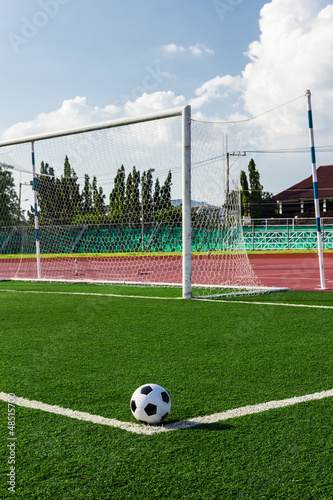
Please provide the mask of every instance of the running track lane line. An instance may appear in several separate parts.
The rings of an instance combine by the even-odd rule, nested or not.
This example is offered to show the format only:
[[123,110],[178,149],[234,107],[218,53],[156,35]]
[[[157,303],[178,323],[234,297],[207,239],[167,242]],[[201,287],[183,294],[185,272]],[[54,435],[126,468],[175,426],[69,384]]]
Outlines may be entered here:
[[[6,289],[0,289],[0,293],[3,292],[20,293],[43,294],[77,295],[96,296],[112,297],[127,298],[148,299],[159,300],[183,300],[182,297],[165,297],[130,295],[106,294],[98,293],[76,292],[43,291],[14,290]],[[306,304],[298,304],[282,303],[266,302],[235,300],[216,299],[194,298],[197,301],[215,302],[232,303],[253,304],[258,305],[270,305],[275,306],[296,307],[311,308],[326,309],[333,309],[333,306],[312,305]]]
[[[300,403],[327,398],[333,396],[333,389],[297,397],[263,403],[255,405],[250,405],[202,417],[198,417],[160,426],[148,426],[121,421],[87,413],[68,409],[55,405],[49,405],[44,403],[15,396],[15,403],[16,405],[57,414],[75,419],[118,428],[137,434],[151,435],[170,431],[187,429],[202,424],[209,424],[234,418],[263,412],[268,410],[281,408],[294,405]],[[13,396],[0,391],[0,399],[8,403],[9,396],[12,400]]]

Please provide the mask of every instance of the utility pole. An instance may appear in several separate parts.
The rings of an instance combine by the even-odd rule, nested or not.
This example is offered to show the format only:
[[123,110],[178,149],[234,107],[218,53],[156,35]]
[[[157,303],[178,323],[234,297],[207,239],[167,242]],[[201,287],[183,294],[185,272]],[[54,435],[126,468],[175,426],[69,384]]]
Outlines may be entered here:
[[230,184],[229,177],[229,173],[230,167],[229,160],[230,156],[246,156],[246,152],[239,151],[237,152],[230,152],[230,154],[227,150],[226,157],[227,161],[226,180],[226,199],[225,197],[226,210],[225,214],[226,222],[228,222],[229,216],[229,201],[230,189],[229,182]]
[[[21,202],[22,188],[22,184],[23,186],[30,185],[28,186],[32,185],[29,183],[21,183],[20,181],[19,186],[19,223],[21,219]],[[24,201],[26,201],[25,199]]]

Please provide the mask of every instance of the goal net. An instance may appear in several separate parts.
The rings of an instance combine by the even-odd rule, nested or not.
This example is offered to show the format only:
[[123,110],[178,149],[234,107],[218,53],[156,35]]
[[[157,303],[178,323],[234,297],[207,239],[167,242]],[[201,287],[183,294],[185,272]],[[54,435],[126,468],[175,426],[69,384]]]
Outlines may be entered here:
[[257,292],[263,289],[250,264],[244,247],[241,220],[239,182],[242,140],[246,123],[211,123],[192,120],[188,107],[131,119],[118,120],[85,128],[0,143],[0,177],[6,183],[7,198],[2,200],[0,207],[0,279],[100,282],[125,284],[183,286],[183,297],[206,296],[247,291]]

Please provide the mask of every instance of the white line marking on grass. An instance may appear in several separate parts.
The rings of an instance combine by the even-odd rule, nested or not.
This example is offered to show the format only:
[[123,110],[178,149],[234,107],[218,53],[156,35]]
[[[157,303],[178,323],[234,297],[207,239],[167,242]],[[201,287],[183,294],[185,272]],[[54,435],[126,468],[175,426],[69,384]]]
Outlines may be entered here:
[[[139,434],[155,434],[158,428],[159,433],[167,430],[162,427],[157,428],[138,424],[120,421],[116,419],[112,419],[84,412],[73,410],[55,405],[46,404],[38,401],[25,399],[26,398],[16,397],[15,402],[16,405],[43,411],[50,413],[57,414],[75,419],[118,428],[131,432]],[[9,395],[0,391],[0,399],[7,402]]]
[[[87,292],[42,291],[17,290],[5,289],[0,289],[0,293],[3,292],[22,293],[31,294],[52,294],[69,295],[90,296],[94,296],[128,298],[150,299],[161,300],[183,300],[182,297],[169,297],[147,296],[134,295],[116,294],[110,294]],[[197,302],[209,302],[238,303],[243,304],[266,305],[278,306],[293,307],[311,308],[324,309],[333,309],[333,306],[316,305],[306,304],[279,303],[271,302],[248,301],[242,300],[209,299],[208,299],[200,298]]]
[[147,299],[170,300],[178,300],[183,298],[181,297],[168,297],[146,296],[135,295],[115,294],[96,293],[90,292],[75,292],[53,291],[38,291],[20,290],[0,289],[0,292],[6,292],[36,294],[54,294],[67,295],[96,296],[107,297],[134,298]]
[[[161,426],[147,426],[133,423],[125,422],[83,412],[72,410],[55,405],[50,405],[40,402],[23,398],[16,397],[15,403],[16,405],[57,414],[75,419],[122,429],[134,433],[148,435],[170,431],[187,429],[202,424],[208,424],[262,412],[294,405],[300,403],[327,398],[333,396],[333,389],[329,390],[301,396],[281,400],[275,400],[268,402],[255,405],[250,405],[206,416],[193,418]],[[0,399],[6,402],[8,401],[9,394],[0,392]]]
[[333,389],[331,390],[319,392],[302,396],[290,398],[282,400],[275,400],[268,402],[255,405],[250,405],[206,416],[193,418],[186,421],[182,421],[167,425],[166,427],[170,430],[183,429],[197,425],[204,424],[209,424],[238,417],[264,412],[272,409],[276,409],[294,405],[300,403],[327,398],[333,396]]
[[281,303],[269,302],[250,301],[238,300],[228,300],[212,299],[208,299],[200,298],[200,301],[213,302],[235,303],[249,304],[260,305],[269,305],[276,306],[295,307],[310,308],[329,309],[333,309],[333,306],[316,305],[304,304]]

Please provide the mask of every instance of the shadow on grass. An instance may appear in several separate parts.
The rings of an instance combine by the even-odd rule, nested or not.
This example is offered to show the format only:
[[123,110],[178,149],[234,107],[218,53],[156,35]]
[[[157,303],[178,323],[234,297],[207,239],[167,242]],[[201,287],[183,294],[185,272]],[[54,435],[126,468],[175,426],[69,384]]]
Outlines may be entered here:
[[235,427],[228,424],[218,423],[213,423],[209,424],[199,424],[188,428],[183,430],[197,430],[216,431],[224,431],[229,430],[234,428]]
[[165,428],[169,430],[181,430],[185,431],[194,430],[219,431],[224,431],[229,430],[234,428],[234,426],[224,423],[215,422],[213,423],[198,423],[191,421],[183,420],[181,421],[169,421],[165,424]]

